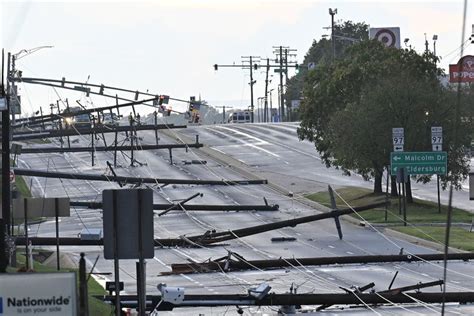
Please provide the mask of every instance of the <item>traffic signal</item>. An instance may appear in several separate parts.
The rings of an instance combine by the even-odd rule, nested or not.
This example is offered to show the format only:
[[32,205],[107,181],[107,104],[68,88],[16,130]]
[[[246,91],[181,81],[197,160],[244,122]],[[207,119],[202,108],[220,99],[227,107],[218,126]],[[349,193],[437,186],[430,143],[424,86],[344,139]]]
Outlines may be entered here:
[[190,98],[189,111],[192,112],[194,108],[195,98],[195,96],[190,96]]
[[104,91],[104,86],[105,85],[101,84],[99,94],[102,95],[103,95]]
[[255,63],[253,66],[255,71],[256,70],[258,69],[258,65]]
[[158,99],[158,105],[167,104],[169,103],[169,96],[165,95],[160,95]]
[[217,71],[218,69],[218,65],[216,64],[214,64],[214,70]]

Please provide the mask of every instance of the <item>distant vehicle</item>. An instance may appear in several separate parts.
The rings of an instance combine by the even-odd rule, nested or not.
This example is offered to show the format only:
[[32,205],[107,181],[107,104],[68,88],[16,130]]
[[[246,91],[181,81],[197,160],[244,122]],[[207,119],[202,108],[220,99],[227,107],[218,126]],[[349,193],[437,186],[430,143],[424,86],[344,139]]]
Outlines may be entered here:
[[82,110],[80,107],[70,107],[68,110],[64,111],[63,115],[66,116],[64,120],[66,128],[91,128],[92,126],[91,117],[90,119],[90,114],[82,114],[71,116],[71,115]]
[[118,126],[119,124],[119,119],[120,119],[118,115],[114,113],[105,113],[102,115],[102,119],[101,121],[103,125],[108,126]]
[[228,121],[230,123],[250,123],[251,121],[251,112],[249,111],[238,111],[230,114]]

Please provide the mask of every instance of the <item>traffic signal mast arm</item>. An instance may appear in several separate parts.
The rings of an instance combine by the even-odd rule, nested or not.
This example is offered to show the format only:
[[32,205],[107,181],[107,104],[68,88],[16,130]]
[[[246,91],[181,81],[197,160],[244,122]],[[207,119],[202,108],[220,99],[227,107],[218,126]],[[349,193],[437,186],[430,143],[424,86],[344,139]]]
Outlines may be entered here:
[[[82,91],[88,94],[100,95],[111,98],[124,101],[138,101],[138,97],[141,95],[146,96],[153,97],[153,99],[148,99],[151,100],[146,102],[150,102],[157,97],[159,97],[159,94],[154,94],[140,91],[108,86],[102,84],[98,84],[86,83],[74,81],[69,81],[64,78],[62,80],[42,78],[20,77],[10,77],[9,79],[10,81],[27,83],[32,84],[36,84],[71,90]],[[128,98],[120,97],[116,95],[106,94],[104,92],[105,89],[129,93],[135,94],[134,100]],[[183,99],[167,97],[174,101],[188,103],[188,101]],[[93,87],[99,90],[97,91],[92,90]],[[76,85],[71,87],[66,85]],[[150,104],[144,104],[150,106]]]
[[[248,69],[251,67],[248,65],[228,65],[214,64],[214,70],[216,70],[217,71],[219,67],[226,68],[235,68]],[[280,64],[269,65],[265,65],[253,64],[253,68],[256,70],[259,68],[281,68]],[[293,68],[298,69],[299,67],[298,63],[293,65],[288,65],[288,68]]]

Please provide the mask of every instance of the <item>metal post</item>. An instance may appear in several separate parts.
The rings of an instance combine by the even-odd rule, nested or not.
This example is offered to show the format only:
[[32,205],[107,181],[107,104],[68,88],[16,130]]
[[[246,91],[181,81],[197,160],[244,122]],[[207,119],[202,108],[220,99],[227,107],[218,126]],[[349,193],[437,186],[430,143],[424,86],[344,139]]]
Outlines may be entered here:
[[405,168],[401,168],[401,175],[403,183],[402,182],[403,198],[403,214],[404,226],[407,226],[407,222],[406,205],[406,190],[405,173]]
[[160,144],[159,143],[158,133],[157,124],[157,114],[158,114],[156,110],[154,113],[154,119],[155,131],[155,135],[156,145]]
[[60,268],[60,260],[59,241],[59,202],[58,198],[55,198],[55,207],[56,233],[56,241],[57,259],[57,269],[59,272]]
[[130,132],[131,152],[131,162],[130,166],[134,167],[134,152],[133,148],[134,144],[133,139],[134,141],[133,124],[133,120],[130,120]]
[[142,228],[142,202],[141,197],[140,190],[136,190],[138,197],[137,196],[138,206],[138,228],[139,256],[139,260],[136,265],[137,273],[137,289],[139,310],[138,311],[140,316],[145,316],[146,312],[146,292],[145,279],[146,281],[145,274],[145,264],[143,256],[143,251]]
[[[57,106],[58,116],[58,120],[59,130],[63,131],[62,130],[63,128],[61,119],[60,115],[60,111],[59,100],[57,100]],[[61,148],[63,148],[63,144],[64,142],[62,136],[60,136],[60,140]]]
[[332,53],[333,60],[334,62],[336,55],[335,41],[334,30],[334,16],[337,12],[337,9],[331,10],[333,9],[329,9],[329,13],[331,16],[331,35],[332,47],[333,55]]
[[113,223],[113,228],[114,250],[114,268],[115,290],[115,315],[120,316],[121,309],[120,298],[120,292],[119,265],[119,261],[118,256],[119,248],[117,240],[118,236],[117,227],[118,229],[117,212],[117,191],[113,189],[112,193]]
[[386,167],[387,173],[386,178],[387,176],[386,185],[386,201],[387,203],[385,207],[385,222],[387,222],[388,218],[388,205],[389,195],[388,191],[389,183],[390,171],[388,166]]
[[222,122],[224,125],[226,120],[225,119],[225,106],[223,106],[223,120]]
[[263,120],[265,123],[268,122],[268,97],[267,99],[268,93],[268,87],[269,79],[268,81],[269,69],[270,69],[269,64],[269,58],[267,58],[266,75],[265,86],[265,90],[264,109],[264,113]]
[[85,257],[84,253],[80,253],[79,270],[79,315],[82,316],[87,316],[89,315],[88,304],[88,290],[86,272],[86,265],[84,255]]
[[94,158],[95,158],[94,155],[94,142],[95,134],[94,130],[95,132],[95,127],[92,128],[91,139],[91,162],[93,167],[95,163]]
[[173,149],[169,148],[169,155],[170,161],[170,165],[173,165],[173,163],[172,150]]
[[279,96],[280,104],[280,122],[283,122],[284,120],[284,102],[283,75],[283,48],[281,45],[279,48],[279,53],[280,65],[279,69],[280,73],[280,92]]
[[272,108],[273,110],[272,105],[272,91],[275,89],[271,89],[269,92],[270,98],[270,103],[269,101],[270,105],[269,103],[270,108],[269,119],[270,123],[274,122],[273,121]]
[[9,223],[10,212],[8,211],[10,207],[10,203],[9,199],[10,195],[9,172],[9,124],[9,103],[5,93],[4,78],[4,51],[2,48],[2,84],[0,94],[1,92],[2,97],[6,97],[6,103],[7,107],[6,110],[2,111],[2,215],[0,218],[0,273],[5,273],[8,262],[6,254],[6,239],[5,241],[6,233],[10,230]]
[[[289,83],[288,82],[288,49],[285,49],[285,61],[284,59],[285,65],[285,84]],[[287,104],[286,109],[286,113],[287,121],[291,121],[291,104]]]
[[28,229],[27,224],[28,226],[27,213],[27,198],[24,198],[24,226],[25,240],[26,264],[26,268],[28,271],[29,263],[29,244],[28,233]]
[[438,174],[437,177],[437,190],[438,206],[438,213],[441,213],[441,209],[440,196],[440,178]]
[[251,123],[254,123],[254,109],[253,92],[253,83],[254,85],[253,76],[253,69],[252,56],[250,56],[250,77],[251,95]]
[[398,183],[398,203],[399,211],[399,215],[402,215],[402,206],[401,202],[402,196],[400,193],[401,193],[401,183]]

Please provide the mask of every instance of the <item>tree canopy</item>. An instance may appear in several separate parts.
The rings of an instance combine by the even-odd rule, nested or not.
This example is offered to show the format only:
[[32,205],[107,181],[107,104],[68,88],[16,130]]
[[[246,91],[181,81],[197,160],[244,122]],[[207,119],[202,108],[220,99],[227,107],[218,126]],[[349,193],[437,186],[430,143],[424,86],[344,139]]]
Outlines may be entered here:
[[[312,141],[327,166],[341,167],[347,174],[352,170],[367,178],[375,178],[374,192],[382,192],[381,180],[384,168],[390,164],[390,153],[392,149],[392,127],[403,127],[405,131],[405,151],[431,151],[431,126],[442,126],[444,134],[443,148],[448,152],[448,176],[443,178],[444,185],[449,181],[458,186],[468,173],[468,167],[464,152],[472,132],[472,126],[458,119],[465,107],[457,108],[457,100],[454,92],[441,84],[439,78],[444,73],[436,67],[436,57],[429,53],[420,56],[413,50],[387,48],[375,40],[367,40],[354,44],[345,50],[344,56],[333,62],[322,62],[313,70],[308,72],[304,80],[303,99],[300,110],[301,123],[298,133],[299,138]],[[455,135],[454,126],[470,133]],[[424,181],[428,181],[427,177],[419,178]]]

